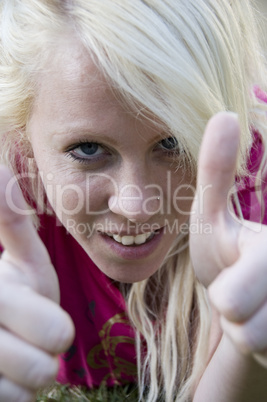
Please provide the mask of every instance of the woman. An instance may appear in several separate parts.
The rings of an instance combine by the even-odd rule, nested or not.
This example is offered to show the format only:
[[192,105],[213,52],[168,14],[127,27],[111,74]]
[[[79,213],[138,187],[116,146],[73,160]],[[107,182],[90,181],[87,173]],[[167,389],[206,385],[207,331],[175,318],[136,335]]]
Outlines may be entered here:
[[[69,348],[60,358],[59,381],[92,386],[136,381],[135,370],[136,365],[141,398],[147,388],[146,400],[243,401],[264,400],[266,393],[266,306],[265,227],[261,226],[261,201],[246,203],[249,184],[255,189],[260,172],[266,133],[264,94],[255,84],[264,89],[264,72],[255,34],[253,14],[249,2],[213,1],[82,1],[13,1],[1,2],[1,107],[2,161],[12,169],[22,189],[27,207],[7,167],[1,167],[1,225],[0,236],[4,251],[1,262],[1,332],[0,395],[3,400],[31,400],[35,390],[50,381],[58,371],[57,355]],[[253,210],[257,223],[242,222],[242,206],[244,212]],[[39,221],[39,239],[31,223]],[[58,307],[60,289],[62,307]],[[237,197],[235,182],[240,190]]]

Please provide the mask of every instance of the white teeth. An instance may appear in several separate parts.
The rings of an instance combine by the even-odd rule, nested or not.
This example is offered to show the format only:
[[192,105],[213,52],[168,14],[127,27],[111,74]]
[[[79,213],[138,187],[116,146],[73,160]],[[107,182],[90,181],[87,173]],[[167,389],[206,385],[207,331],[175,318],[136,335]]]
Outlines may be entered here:
[[135,244],[138,245],[144,244],[149,237],[154,233],[152,232],[148,232],[150,233],[140,234],[136,236],[125,236],[113,235],[108,233],[108,235],[114,239],[117,242],[127,246]]
[[134,240],[135,244],[139,245],[145,243],[145,242],[149,236],[150,235],[149,233],[147,237],[147,234],[139,234],[141,235],[137,235]]
[[128,245],[126,246],[134,244],[134,236],[122,236],[121,239],[121,243],[124,245]]
[[122,239],[121,236],[117,235],[113,235],[110,237],[113,237],[115,241],[119,242],[120,244]]

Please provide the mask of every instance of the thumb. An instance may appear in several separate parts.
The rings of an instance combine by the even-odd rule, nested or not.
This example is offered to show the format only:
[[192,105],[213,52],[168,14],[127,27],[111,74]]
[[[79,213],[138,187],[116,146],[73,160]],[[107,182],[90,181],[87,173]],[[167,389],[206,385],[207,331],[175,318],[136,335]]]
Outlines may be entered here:
[[190,250],[192,260],[197,276],[206,287],[213,281],[223,268],[233,263],[238,258],[238,252],[236,244],[237,223],[233,221],[228,210],[228,201],[229,191],[233,185],[236,169],[236,163],[239,144],[239,123],[236,115],[232,113],[221,112],[213,117],[209,122],[205,131],[200,151],[198,167],[197,190],[191,213],[191,223],[203,222],[205,225],[209,225],[210,230],[205,233],[198,231],[190,235]]
[[6,166],[0,165],[0,241],[5,251],[4,252],[2,258],[12,266],[12,272],[18,280],[23,277],[34,290],[43,295],[50,298],[59,303],[59,290],[57,277],[46,248],[39,237],[34,227],[30,215],[30,211],[24,199],[21,191],[14,177],[10,171]]

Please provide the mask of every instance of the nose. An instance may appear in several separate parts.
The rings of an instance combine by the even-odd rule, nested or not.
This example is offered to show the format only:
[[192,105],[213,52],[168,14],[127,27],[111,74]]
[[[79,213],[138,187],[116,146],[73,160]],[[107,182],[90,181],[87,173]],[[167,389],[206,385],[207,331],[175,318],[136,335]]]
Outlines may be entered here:
[[116,192],[109,197],[108,205],[110,210],[114,213],[122,216],[133,222],[144,223],[146,222],[161,211],[163,206],[163,191],[161,187],[148,178],[143,173],[139,176],[136,170],[131,174],[124,174],[124,177],[117,184]]

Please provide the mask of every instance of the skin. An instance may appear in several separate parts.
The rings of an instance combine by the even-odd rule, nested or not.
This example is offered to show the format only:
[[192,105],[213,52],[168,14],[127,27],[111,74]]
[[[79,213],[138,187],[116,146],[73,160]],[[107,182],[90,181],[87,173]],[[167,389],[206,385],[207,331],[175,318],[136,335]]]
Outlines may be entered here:
[[[49,200],[58,217],[103,272],[114,279],[123,282],[136,282],[149,277],[158,269],[177,235],[177,230],[169,230],[177,220],[179,226],[188,220],[193,194],[185,187],[193,182],[189,174],[183,168],[176,172],[176,167],[183,156],[177,154],[177,148],[168,151],[162,144],[162,140],[170,136],[164,129],[128,110],[117,100],[116,95],[80,44],[69,40],[60,42],[56,58],[49,62],[49,73],[41,77],[38,94],[28,129],[36,162],[41,173]],[[154,227],[165,231],[156,248],[147,255],[138,257],[138,251],[140,247],[136,246],[132,257],[126,258],[118,254],[112,247],[119,245],[113,240],[107,241],[106,233],[136,235],[153,231]],[[169,201],[170,207],[167,211],[168,177],[172,193],[181,187],[178,196],[181,200],[178,209]],[[85,154],[84,147],[79,146],[80,142],[99,144],[92,155]],[[50,189],[62,189],[62,197]],[[183,201],[185,196],[191,196],[191,201]],[[80,200],[81,204],[78,212],[74,211]],[[75,184],[76,191],[67,190]],[[74,160],[70,155],[75,155],[80,160]],[[90,209],[88,214],[87,204]]]
[[[212,224],[213,231],[211,236],[197,234],[190,237],[191,256],[197,277],[208,289],[211,302],[213,306],[214,320],[211,335],[211,345],[215,346],[208,365],[197,388],[194,398],[194,402],[203,402],[209,400],[215,400],[219,402],[239,402],[265,401],[267,392],[266,374],[267,360],[267,292],[266,245],[267,227],[256,223],[239,222],[230,214],[227,202],[227,196],[234,180],[236,161],[240,134],[237,116],[225,113],[221,113],[211,119],[206,129],[200,153],[198,169],[198,187],[212,183],[212,187],[205,200],[205,211],[202,218]],[[192,210],[198,211],[198,197],[193,203]],[[191,222],[201,217],[197,213],[191,215]],[[214,153],[214,148],[219,151]]]
[[[204,212],[199,216],[198,196],[193,205],[192,224],[199,218],[212,224],[213,232],[210,236],[199,233],[191,237],[191,254],[197,275],[202,283],[207,287],[214,307],[214,320],[210,344],[212,352],[209,363],[195,391],[194,402],[212,400],[218,402],[233,402],[264,401],[266,393],[266,369],[255,359],[266,358],[267,341],[265,335],[267,330],[266,309],[267,292],[266,279],[266,228],[262,226],[261,231],[251,230],[232,219],[227,208],[227,195],[233,181],[238,146],[239,128],[236,118],[224,113],[214,117],[207,127],[200,153],[198,173],[198,186],[212,185],[212,190],[207,193]],[[43,76],[39,83],[40,89],[29,127],[34,155],[40,170],[44,173],[55,173],[50,179],[44,174],[44,186],[76,182],[84,191],[84,176],[88,169],[101,169],[115,180],[120,189],[126,183],[135,183],[143,189],[143,197],[153,197],[158,194],[145,192],[145,185],[150,182],[157,184],[163,189],[163,198],[166,202],[166,172],[172,170],[173,187],[192,180],[184,175],[175,176],[171,162],[158,155],[158,144],[161,138],[161,133],[125,110],[116,102],[107,85],[95,70],[88,57],[84,58],[80,52],[74,54],[63,46],[59,59],[63,61],[57,73],[52,62],[48,77]],[[9,208],[6,197],[6,187],[12,176],[7,168],[0,166],[0,239],[5,249],[0,264],[0,371],[2,375],[0,382],[0,400],[11,401],[29,401],[33,399],[35,390],[51,381],[57,373],[57,354],[69,347],[75,334],[70,317],[58,306],[59,292],[56,275],[48,255],[33,226],[29,216],[17,214]],[[134,281],[150,276],[159,266],[158,260],[162,260],[168,249],[167,243],[173,240],[171,232],[161,239],[161,251],[156,250],[139,262],[133,274],[133,263],[122,259],[111,253],[103,242],[101,250],[103,256],[98,256],[99,233],[93,233],[89,240],[79,236],[75,236],[104,272],[116,279]],[[108,207],[105,217],[117,225],[135,219],[135,223],[161,223],[162,215],[151,201],[150,214],[138,213],[140,200],[131,200],[122,211],[109,183],[92,183],[91,209],[102,207]],[[81,139],[90,139],[92,127],[112,151],[111,155],[91,165],[77,163],[65,156],[66,149]],[[50,201],[65,226],[70,215],[62,213],[62,204],[51,194]],[[104,216],[86,216],[83,210],[75,217],[75,222],[82,223],[86,217],[94,227]],[[25,208],[25,203],[19,190],[15,187],[13,195],[16,205]],[[73,197],[66,192],[63,205],[71,210]],[[172,209],[167,219],[177,219],[177,211]],[[69,129],[70,119],[75,122],[75,126]],[[116,138],[116,145],[111,145],[111,139]],[[93,103],[89,94],[95,95]]]

